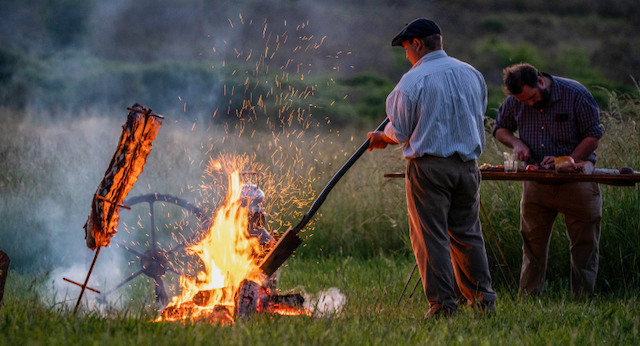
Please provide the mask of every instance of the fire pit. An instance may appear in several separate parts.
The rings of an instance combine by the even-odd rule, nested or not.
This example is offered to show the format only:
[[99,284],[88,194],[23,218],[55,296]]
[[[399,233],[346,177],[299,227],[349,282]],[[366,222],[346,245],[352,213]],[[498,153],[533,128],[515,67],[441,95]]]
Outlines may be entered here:
[[205,268],[194,278],[181,276],[180,283],[182,294],[173,298],[156,321],[171,321],[193,319],[228,324],[239,318],[249,318],[254,314],[262,312],[283,315],[310,314],[303,306],[304,298],[300,293],[280,295],[275,292],[276,274],[267,277],[259,268],[259,263],[274,244],[275,240],[265,229],[264,193],[249,180],[242,182],[241,178],[256,174],[252,172],[241,172],[236,170],[229,175],[229,187],[225,202],[218,210],[211,226],[201,240],[187,248],[187,252],[198,256]]

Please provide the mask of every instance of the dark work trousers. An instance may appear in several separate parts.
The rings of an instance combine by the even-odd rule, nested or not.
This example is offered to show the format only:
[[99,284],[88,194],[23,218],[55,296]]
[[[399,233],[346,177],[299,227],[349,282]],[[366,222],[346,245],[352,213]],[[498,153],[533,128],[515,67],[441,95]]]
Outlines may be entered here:
[[496,301],[496,294],[491,287],[491,280],[481,227],[478,215],[479,207],[479,190],[481,177],[475,160],[464,162],[458,155],[448,158],[426,156],[408,160],[406,178],[406,187],[411,241],[423,284],[426,297],[432,309],[441,309],[456,310],[457,306],[454,290],[454,281],[456,279],[461,292],[470,305]]
[[543,184],[531,181],[524,181],[521,205],[521,233],[523,241],[523,260],[520,279],[520,292],[535,295],[543,292],[552,228],[558,213],[564,214],[570,246],[571,260],[571,288],[574,295],[591,294],[594,288],[598,269],[598,261],[600,230],[600,223],[602,216],[602,201],[598,184],[593,182],[581,182],[561,184]]

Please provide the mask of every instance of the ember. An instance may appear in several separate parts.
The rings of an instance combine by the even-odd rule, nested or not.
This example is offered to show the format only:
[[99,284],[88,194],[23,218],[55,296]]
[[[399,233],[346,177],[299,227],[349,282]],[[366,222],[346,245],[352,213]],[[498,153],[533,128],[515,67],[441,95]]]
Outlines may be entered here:
[[155,321],[172,321],[190,319],[217,322],[223,325],[233,323],[234,318],[249,317],[258,311],[285,315],[309,314],[302,306],[304,299],[300,294],[281,296],[273,293],[274,279],[267,276],[259,269],[258,262],[263,254],[273,243],[273,238],[263,229],[264,223],[259,216],[264,209],[261,205],[264,195],[257,187],[249,182],[242,184],[240,171],[236,170],[229,175],[229,186],[225,202],[217,211],[213,223],[208,232],[199,242],[187,248],[187,252],[198,256],[205,268],[198,273],[196,279],[181,275],[180,284],[183,294],[174,298]]

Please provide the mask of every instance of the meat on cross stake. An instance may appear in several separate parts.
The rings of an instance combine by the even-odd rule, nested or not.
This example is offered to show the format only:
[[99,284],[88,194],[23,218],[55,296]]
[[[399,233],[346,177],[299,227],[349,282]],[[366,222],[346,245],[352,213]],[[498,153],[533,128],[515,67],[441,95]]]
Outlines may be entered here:
[[142,171],[153,142],[161,125],[162,116],[153,114],[150,110],[136,103],[130,110],[116,149],[102,181],[99,185],[92,201],[91,212],[84,226],[86,243],[91,250],[109,245],[111,237],[115,234],[119,219],[119,210],[123,201]]

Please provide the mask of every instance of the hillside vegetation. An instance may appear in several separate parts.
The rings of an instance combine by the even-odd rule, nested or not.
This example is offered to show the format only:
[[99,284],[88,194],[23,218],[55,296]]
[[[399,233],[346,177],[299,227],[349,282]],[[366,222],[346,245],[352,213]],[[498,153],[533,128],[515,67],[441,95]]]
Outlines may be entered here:
[[390,47],[390,40],[405,23],[420,15],[435,19],[443,29],[445,50],[450,54],[474,65],[483,73],[490,87],[490,117],[504,97],[500,89],[501,70],[509,64],[526,61],[550,73],[577,79],[589,88],[603,107],[608,101],[604,89],[635,93],[635,82],[640,76],[640,10],[632,0],[594,1],[489,1],[485,0],[416,2],[400,0],[376,1],[370,0],[348,1],[209,1],[154,0],[103,2],[92,0],[31,0],[0,3],[0,106],[54,112],[96,108],[124,107],[138,102],[163,113],[211,119],[216,110],[233,115],[250,96],[247,92],[234,94],[234,101],[229,105],[227,88],[243,86],[247,80],[273,81],[279,73],[285,83],[295,80],[314,91],[305,101],[315,106],[308,111],[341,122],[353,123],[362,118],[384,116],[384,98],[408,66],[403,49]]

